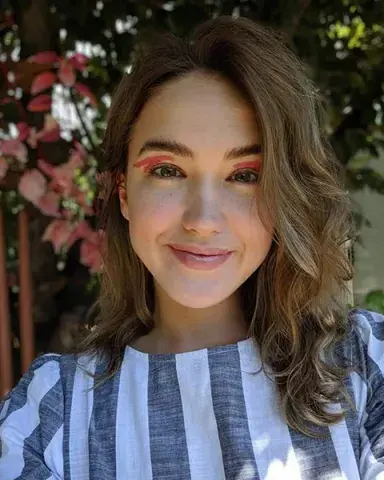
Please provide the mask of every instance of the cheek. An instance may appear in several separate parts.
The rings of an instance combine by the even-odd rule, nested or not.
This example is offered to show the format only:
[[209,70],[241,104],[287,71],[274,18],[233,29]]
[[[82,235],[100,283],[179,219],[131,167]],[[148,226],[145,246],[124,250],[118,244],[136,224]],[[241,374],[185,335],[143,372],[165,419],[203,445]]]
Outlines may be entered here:
[[228,218],[232,224],[234,223],[243,231],[248,231],[256,227],[259,223],[258,204],[257,196],[252,192],[238,192],[227,192],[221,197],[224,199],[223,206],[227,213]]
[[234,233],[241,239],[243,244],[248,246],[261,245],[269,246],[273,238],[262,222],[259,213],[259,206],[258,193],[254,193],[245,195],[235,194],[227,197],[229,200],[226,206],[228,214],[228,219]]
[[147,231],[147,235],[151,236],[159,234],[173,224],[180,218],[181,214],[182,197],[180,193],[176,191],[164,190],[143,187],[132,191],[128,197],[128,201],[130,214],[130,228],[132,233],[139,231],[143,233]]

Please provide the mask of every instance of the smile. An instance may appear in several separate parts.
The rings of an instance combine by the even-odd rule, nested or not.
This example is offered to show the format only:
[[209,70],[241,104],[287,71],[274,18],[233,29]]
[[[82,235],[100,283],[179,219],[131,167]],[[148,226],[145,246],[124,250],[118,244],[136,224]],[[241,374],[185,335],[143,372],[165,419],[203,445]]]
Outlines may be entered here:
[[232,255],[233,251],[222,249],[206,248],[195,246],[167,245],[178,260],[185,266],[191,269],[200,270],[214,270],[226,262]]

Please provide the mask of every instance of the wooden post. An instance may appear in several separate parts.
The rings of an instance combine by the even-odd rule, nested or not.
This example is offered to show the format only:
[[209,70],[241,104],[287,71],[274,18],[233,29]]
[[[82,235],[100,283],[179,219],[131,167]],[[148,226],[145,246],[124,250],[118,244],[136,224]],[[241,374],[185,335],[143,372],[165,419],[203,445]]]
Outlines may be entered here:
[[0,207],[0,400],[13,387],[12,354],[11,346],[12,344],[10,323],[9,308],[9,296],[6,269],[6,244],[4,223],[5,224],[3,211]]
[[20,282],[19,303],[21,360],[22,374],[27,371],[35,357],[35,353],[34,330],[32,308],[32,285],[31,276],[30,253],[30,245],[28,235],[29,231],[28,224],[28,215],[25,209],[19,211],[18,218],[19,244],[19,272]]

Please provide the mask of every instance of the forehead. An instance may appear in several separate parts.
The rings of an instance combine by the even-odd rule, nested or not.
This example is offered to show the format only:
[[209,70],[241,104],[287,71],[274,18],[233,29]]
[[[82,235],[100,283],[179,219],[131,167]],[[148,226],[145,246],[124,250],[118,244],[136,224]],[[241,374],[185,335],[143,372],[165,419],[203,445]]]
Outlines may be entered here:
[[132,132],[132,149],[138,148],[149,137],[154,135],[168,137],[184,143],[193,149],[223,147],[224,149],[260,141],[259,133],[253,109],[236,88],[227,81],[219,77],[198,72],[194,72],[182,78],[171,81],[160,87],[144,106]]

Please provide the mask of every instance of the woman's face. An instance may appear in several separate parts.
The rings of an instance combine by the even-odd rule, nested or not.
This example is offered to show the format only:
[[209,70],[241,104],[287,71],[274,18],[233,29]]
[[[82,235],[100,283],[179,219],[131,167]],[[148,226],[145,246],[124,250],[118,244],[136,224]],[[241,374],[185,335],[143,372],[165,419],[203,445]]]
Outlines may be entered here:
[[129,222],[129,233],[134,250],[154,277],[156,287],[178,303],[188,307],[201,308],[215,305],[229,298],[263,262],[271,246],[272,236],[261,222],[258,211],[259,201],[258,170],[262,161],[259,132],[251,109],[235,89],[223,80],[196,72],[162,86],[144,107],[134,127],[129,147],[126,189],[119,189],[121,212]]

